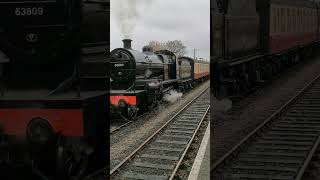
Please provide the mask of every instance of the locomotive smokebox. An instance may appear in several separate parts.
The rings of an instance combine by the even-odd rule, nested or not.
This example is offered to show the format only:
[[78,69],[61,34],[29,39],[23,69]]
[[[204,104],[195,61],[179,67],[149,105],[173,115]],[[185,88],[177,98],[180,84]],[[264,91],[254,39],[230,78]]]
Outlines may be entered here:
[[131,44],[132,40],[130,39],[123,39],[122,42],[123,40],[123,44],[125,49],[131,49]]

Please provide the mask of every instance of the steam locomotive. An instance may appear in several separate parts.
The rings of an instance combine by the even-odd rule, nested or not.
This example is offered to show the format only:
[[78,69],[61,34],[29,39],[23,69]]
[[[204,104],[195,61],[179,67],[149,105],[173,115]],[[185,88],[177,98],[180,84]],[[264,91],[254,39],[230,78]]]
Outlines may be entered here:
[[211,52],[212,56],[211,63],[211,67],[213,71],[213,90],[216,97],[221,98],[243,95],[251,91],[257,85],[270,80],[279,74],[281,70],[296,63],[313,52],[319,47],[319,24],[320,20],[319,9],[319,5],[313,1],[305,0],[217,0],[211,2],[211,14],[212,18],[211,25]]
[[33,171],[37,172],[50,179],[58,179],[81,178],[90,173],[107,165],[107,135],[108,101],[108,94],[107,90],[109,85],[108,67],[109,31],[109,0],[45,0],[41,1],[21,0],[4,1],[0,0],[0,148],[0,161],[9,167],[21,166],[29,168]]
[[133,119],[140,113],[145,112],[158,105],[164,95],[173,89],[185,91],[194,87],[197,83],[209,78],[209,62],[195,60],[187,57],[181,57],[177,58],[173,52],[166,50],[162,50],[154,52],[150,46],[143,47],[142,52],[140,52],[131,48],[131,39],[124,39],[124,48],[118,48],[113,50],[110,55],[110,67],[111,89],[110,94],[111,114],[127,119],[128,118]]

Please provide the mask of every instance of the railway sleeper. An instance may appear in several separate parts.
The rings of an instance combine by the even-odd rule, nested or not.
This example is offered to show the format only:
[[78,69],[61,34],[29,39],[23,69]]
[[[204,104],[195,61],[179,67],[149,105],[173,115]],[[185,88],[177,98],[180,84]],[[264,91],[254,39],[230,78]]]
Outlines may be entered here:
[[244,173],[235,173],[233,174],[232,174],[225,176],[228,180],[233,180],[231,179],[239,180],[239,178],[244,179],[257,179],[259,180],[264,179],[281,180],[289,180],[294,179],[294,176],[292,175],[277,175],[279,174],[273,175],[268,175],[260,174]]

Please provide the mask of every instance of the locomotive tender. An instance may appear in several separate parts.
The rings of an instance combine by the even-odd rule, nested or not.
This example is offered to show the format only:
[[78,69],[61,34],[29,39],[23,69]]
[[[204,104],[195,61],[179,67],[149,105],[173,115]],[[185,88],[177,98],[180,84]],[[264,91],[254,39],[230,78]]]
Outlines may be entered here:
[[112,51],[110,55],[110,69],[111,86],[110,97],[111,113],[115,115],[119,115],[124,118],[134,118],[140,113],[144,112],[158,104],[162,99],[163,95],[173,89],[179,89],[180,91],[184,91],[195,86],[195,84],[208,78],[209,74],[209,63],[207,62],[194,60],[192,58],[184,57],[177,58],[175,54],[167,50],[161,50],[154,53],[152,48],[148,46],[143,47],[142,52],[131,49],[131,39],[124,39],[124,48],[118,48]]
[[212,54],[211,67],[214,75],[213,80],[213,88],[215,96],[219,98],[234,96],[248,92],[256,85],[269,80],[279,73],[282,69],[294,64],[304,57],[310,55],[312,51],[318,46],[319,40],[319,23],[320,17],[318,4],[307,0],[216,0],[211,3],[212,26],[211,39],[212,44],[211,53]]
[[103,168],[107,165],[108,148],[106,143],[108,138],[106,133],[107,125],[108,94],[107,90],[109,84],[107,55],[109,47],[109,0],[45,0],[39,1],[23,0],[25,1],[15,0],[8,1],[0,0],[0,130],[0,161],[9,166],[19,164],[41,173],[49,178],[59,179],[80,178],[98,169]]

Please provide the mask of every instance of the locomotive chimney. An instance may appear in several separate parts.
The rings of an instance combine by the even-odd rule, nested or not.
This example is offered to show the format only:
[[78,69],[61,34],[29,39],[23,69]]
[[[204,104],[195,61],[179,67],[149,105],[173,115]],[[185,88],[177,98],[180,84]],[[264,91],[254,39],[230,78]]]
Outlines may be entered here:
[[131,44],[132,40],[130,39],[126,39],[122,40],[123,42],[124,48],[129,49],[131,49]]

